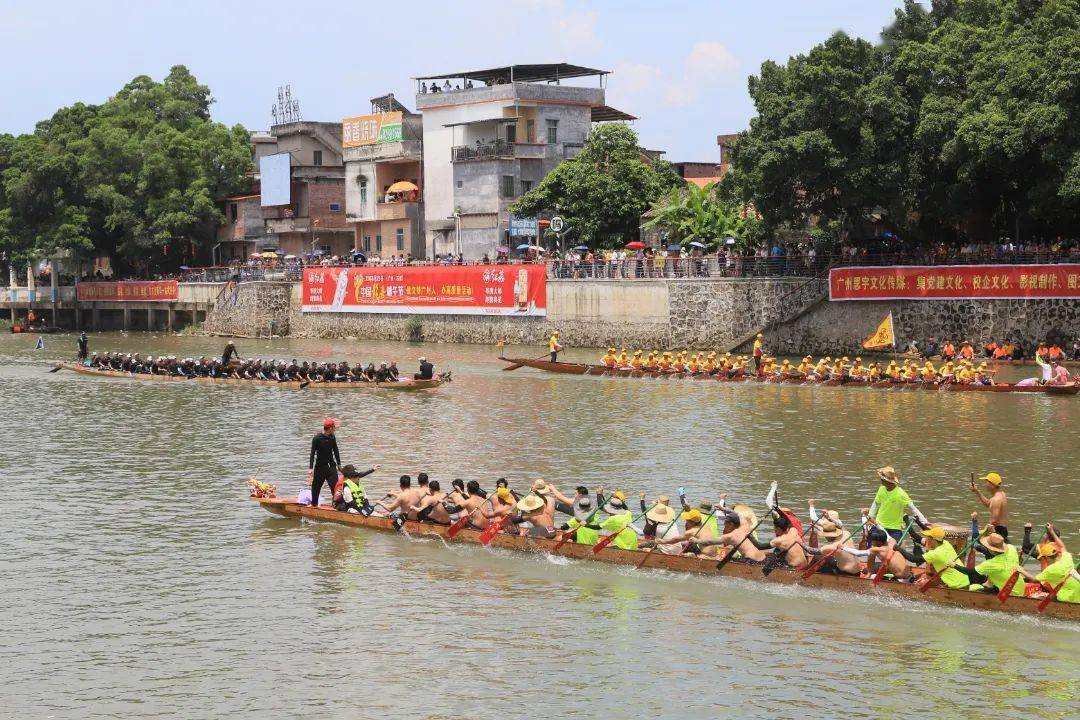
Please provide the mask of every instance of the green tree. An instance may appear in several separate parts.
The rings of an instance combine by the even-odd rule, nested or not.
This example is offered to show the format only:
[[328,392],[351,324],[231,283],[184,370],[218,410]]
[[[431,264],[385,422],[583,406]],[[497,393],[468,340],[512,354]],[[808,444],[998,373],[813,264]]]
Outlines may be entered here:
[[577,233],[576,240],[590,245],[611,247],[637,237],[640,217],[653,203],[672,188],[683,183],[667,162],[647,162],[639,148],[636,134],[628,127],[618,122],[597,125],[589,135],[579,155],[562,163],[532,190],[517,201],[509,210],[516,215],[533,215],[544,210],[557,211]]
[[714,184],[701,188],[693,184],[686,184],[684,188],[673,190],[652,212],[652,218],[644,224],[645,229],[661,228],[667,231],[671,239],[679,243],[700,242],[709,250],[716,250],[727,237],[734,237],[744,247],[748,224],[743,208],[736,205],[724,203],[717,193]]
[[208,246],[221,215],[214,198],[247,188],[252,165],[248,132],[239,126],[230,128],[210,120],[211,93],[184,66],[175,66],[160,84],[146,76],[136,77],[105,103],[97,106],[78,104],[59,110],[50,119],[39,123],[34,132],[0,144],[0,239],[10,256],[42,255],[64,248],[84,256],[96,253],[114,256],[120,266],[145,270],[164,265],[176,265]]

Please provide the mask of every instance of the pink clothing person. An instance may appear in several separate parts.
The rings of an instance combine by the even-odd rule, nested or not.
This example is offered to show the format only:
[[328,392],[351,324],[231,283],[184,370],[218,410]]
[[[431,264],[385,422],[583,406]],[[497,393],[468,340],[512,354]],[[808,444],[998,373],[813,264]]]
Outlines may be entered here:
[[1068,371],[1064,365],[1059,363],[1055,363],[1051,374],[1051,378],[1048,384],[1055,385],[1066,385],[1070,384],[1070,377]]

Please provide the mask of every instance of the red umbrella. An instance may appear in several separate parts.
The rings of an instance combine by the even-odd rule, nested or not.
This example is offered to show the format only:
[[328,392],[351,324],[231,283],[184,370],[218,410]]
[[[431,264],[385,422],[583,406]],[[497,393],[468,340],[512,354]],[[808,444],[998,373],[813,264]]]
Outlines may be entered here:
[[639,241],[634,241],[627,244],[625,248],[632,250],[642,250],[646,248],[646,243]]

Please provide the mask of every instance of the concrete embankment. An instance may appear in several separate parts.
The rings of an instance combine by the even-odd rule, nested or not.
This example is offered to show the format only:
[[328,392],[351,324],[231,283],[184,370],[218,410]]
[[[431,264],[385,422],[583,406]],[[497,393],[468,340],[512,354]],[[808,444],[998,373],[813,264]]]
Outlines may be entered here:
[[297,337],[407,340],[493,344],[501,340],[511,344],[543,344],[554,328],[560,328],[565,345],[594,348],[611,344],[637,348],[686,348],[727,349],[745,341],[761,328],[766,330],[770,348],[786,354],[857,353],[861,338],[870,334],[886,313],[893,312],[899,341],[937,336],[980,343],[988,339],[1012,338],[1030,344],[1054,332],[1068,338],[1080,333],[1080,303],[1057,300],[1027,301],[957,301],[827,302],[823,286],[801,279],[707,279],[665,280],[548,280],[546,318],[433,315],[301,313],[299,284],[264,282],[243,283],[221,298],[203,326],[209,332],[247,336],[288,335]]

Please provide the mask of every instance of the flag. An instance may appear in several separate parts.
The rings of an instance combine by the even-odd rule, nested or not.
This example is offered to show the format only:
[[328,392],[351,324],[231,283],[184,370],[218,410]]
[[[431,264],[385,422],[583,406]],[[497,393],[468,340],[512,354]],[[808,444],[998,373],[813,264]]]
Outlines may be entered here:
[[895,347],[895,338],[892,313],[890,312],[881,322],[874,333],[863,341],[862,345],[864,349],[881,349],[887,347]]

